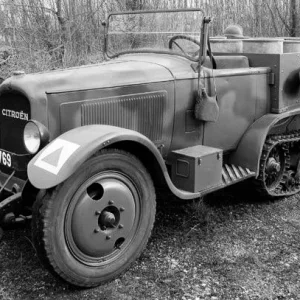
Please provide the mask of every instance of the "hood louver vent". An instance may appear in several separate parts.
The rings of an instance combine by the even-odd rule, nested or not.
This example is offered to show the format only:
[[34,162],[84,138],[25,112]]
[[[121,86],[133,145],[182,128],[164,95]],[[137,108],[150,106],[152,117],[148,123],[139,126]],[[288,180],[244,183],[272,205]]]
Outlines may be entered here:
[[81,106],[81,121],[82,125],[103,124],[116,126],[134,130],[143,134],[153,141],[159,141],[162,139],[163,129],[163,120],[165,105],[167,94],[164,90],[159,92],[130,95],[125,96],[94,100],[89,101]]

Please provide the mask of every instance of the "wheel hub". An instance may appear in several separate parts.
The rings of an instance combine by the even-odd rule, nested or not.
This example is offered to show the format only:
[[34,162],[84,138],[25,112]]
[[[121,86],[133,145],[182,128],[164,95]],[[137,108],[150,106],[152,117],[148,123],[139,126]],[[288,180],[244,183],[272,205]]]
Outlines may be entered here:
[[281,184],[283,180],[284,173],[287,165],[286,146],[284,145],[279,144],[272,147],[269,151],[270,151],[266,160],[264,172],[264,180],[265,188],[268,190],[269,194],[271,191],[277,191],[282,188]]
[[118,216],[118,220],[120,217],[119,214],[117,217],[114,213],[107,211],[109,210],[105,210],[100,214],[99,221],[99,227],[104,229],[105,231],[105,228],[115,228],[115,224]]
[[127,178],[119,174],[109,174],[105,175],[99,175],[92,178],[82,185],[73,198],[73,207],[69,208],[70,214],[67,219],[71,224],[65,228],[71,228],[67,234],[71,250],[76,256],[85,261],[97,262],[107,256],[112,255],[126,245],[132,238],[136,221],[136,211],[138,207],[137,201],[138,197],[135,188]]
[[266,168],[266,172],[268,173],[279,172],[281,170],[281,166],[280,161],[278,161],[273,157],[271,157],[268,161]]

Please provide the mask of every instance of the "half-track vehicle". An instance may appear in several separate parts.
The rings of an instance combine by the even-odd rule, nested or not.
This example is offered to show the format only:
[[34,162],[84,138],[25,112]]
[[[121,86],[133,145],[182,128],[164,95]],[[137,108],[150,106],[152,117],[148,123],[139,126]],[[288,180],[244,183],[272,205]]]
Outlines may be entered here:
[[106,59],[103,63],[35,74],[16,72],[0,85],[0,179],[1,183],[0,222],[2,228],[31,218],[33,242],[42,263],[53,273],[72,284],[84,287],[91,287],[113,279],[126,270],[145,248],[155,220],[157,188],[164,188],[185,202],[248,179],[258,192],[269,197],[289,196],[300,191],[300,142],[300,53],[211,53],[208,34],[210,18],[200,9],[130,12],[110,14],[105,25],[105,51]]

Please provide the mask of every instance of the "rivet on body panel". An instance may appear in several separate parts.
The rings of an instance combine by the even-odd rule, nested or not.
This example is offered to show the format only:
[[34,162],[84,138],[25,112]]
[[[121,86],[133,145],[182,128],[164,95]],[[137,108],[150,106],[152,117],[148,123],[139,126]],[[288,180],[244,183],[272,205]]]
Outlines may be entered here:
[[100,228],[96,228],[95,230],[94,228],[94,233],[99,233],[100,232]]

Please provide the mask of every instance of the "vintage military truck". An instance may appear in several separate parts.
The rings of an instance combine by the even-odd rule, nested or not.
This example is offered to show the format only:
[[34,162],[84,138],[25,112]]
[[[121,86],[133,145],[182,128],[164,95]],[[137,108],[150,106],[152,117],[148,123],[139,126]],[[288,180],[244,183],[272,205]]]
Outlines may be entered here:
[[84,287],[92,287],[112,279],[126,270],[145,248],[155,220],[157,188],[165,187],[178,198],[187,201],[250,178],[253,185],[259,193],[272,197],[292,195],[300,190],[300,157],[299,153],[300,127],[300,53],[255,53],[213,54],[209,48],[208,28],[210,20],[201,9],[131,12],[110,14],[105,24],[105,49],[106,61],[100,64],[36,74],[17,72],[0,85],[0,175],[1,185],[0,220],[3,227],[32,217],[33,241],[42,262],[52,272],[72,284]]

